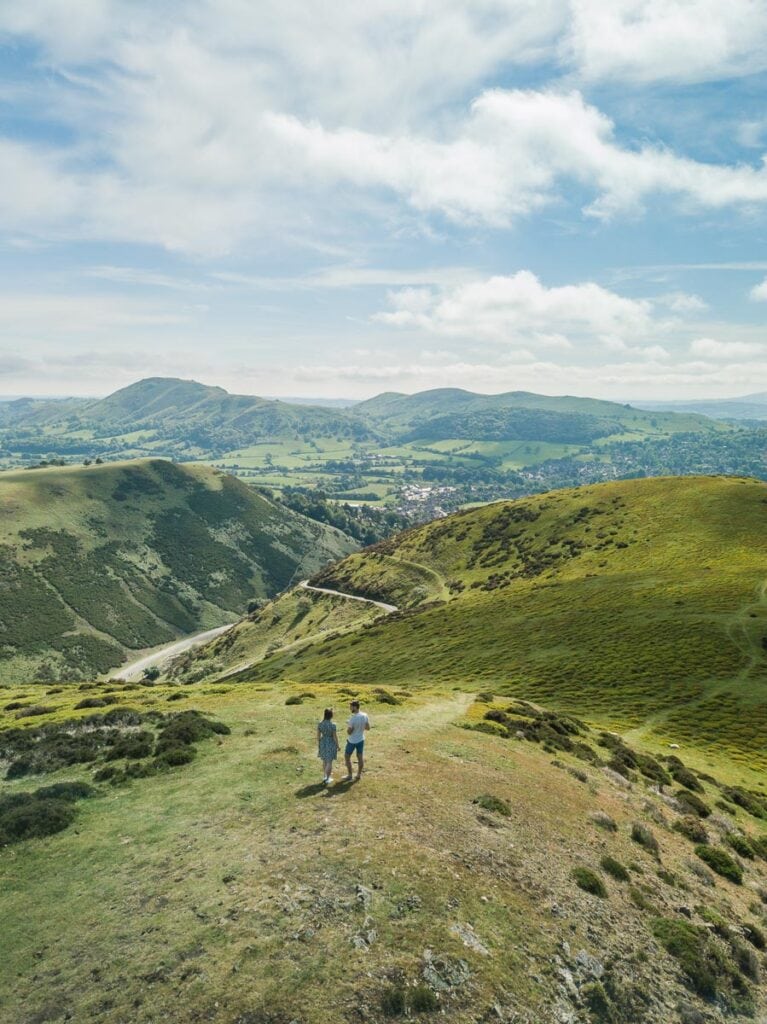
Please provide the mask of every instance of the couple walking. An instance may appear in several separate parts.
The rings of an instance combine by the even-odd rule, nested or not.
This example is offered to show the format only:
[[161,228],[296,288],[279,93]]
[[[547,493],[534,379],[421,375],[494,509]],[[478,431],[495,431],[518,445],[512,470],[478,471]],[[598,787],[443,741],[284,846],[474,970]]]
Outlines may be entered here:
[[[353,776],[352,771],[352,756],[356,751],[357,763],[356,781],[360,780],[364,765],[364,747],[365,733],[370,727],[368,715],[360,710],[360,702],[355,700],[350,703],[351,714],[347,722],[347,740],[344,753],[347,775],[343,781],[351,781]],[[339,745],[336,725],[333,721],[333,708],[325,708],[323,720],[317,725],[318,757],[323,761],[324,783],[329,784],[333,781],[332,776],[333,761],[338,757]]]

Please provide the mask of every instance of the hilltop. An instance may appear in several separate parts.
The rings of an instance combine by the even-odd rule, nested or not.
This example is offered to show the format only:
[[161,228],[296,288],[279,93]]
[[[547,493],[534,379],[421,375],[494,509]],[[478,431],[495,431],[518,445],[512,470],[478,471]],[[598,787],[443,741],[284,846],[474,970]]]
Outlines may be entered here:
[[[408,531],[317,571],[310,584],[385,601],[397,611],[297,587],[275,597],[156,683],[5,684],[0,712],[0,868],[6,880],[0,903],[9,953],[0,963],[0,1020],[152,1022],[163,1016],[183,1024],[327,1024],[328,1019],[384,1024],[391,1019],[442,1020],[451,1024],[718,1024],[761,1020],[767,1010],[764,976],[767,941],[767,799],[764,788],[767,486],[747,479],[675,478],[619,482],[489,505]],[[372,718],[363,781],[322,787],[313,732],[325,706],[334,706],[341,731],[352,696],[359,696]]]
[[271,597],[287,585],[300,566],[303,573],[351,551],[356,545],[340,532],[271,503],[231,477],[201,466],[178,466],[162,460],[145,461],[0,473],[0,674],[5,682],[17,678],[86,678],[120,664],[127,651],[154,647],[178,636],[226,623],[243,613],[250,599]]
[[[331,617],[324,632],[292,631],[287,647],[269,607],[253,622],[243,621],[228,640],[238,658],[215,655],[222,672],[238,667],[242,680],[289,679],[407,687],[439,684],[484,689],[547,703],[616,729],[636,731],[652,744],[693,742],[746,764],[766,765],[763,747],[767,710],[760,693],[767,682],[767,486],[755,480],[693,477],[627,481],[563,491],[469,510],[417,528],[355,554],[319,573],[311,582],[320,586],[382,600],[400,607],[400,613],[367,622],[368,610],[355,630],[346,617],[336,636]],[[299,600],[329,607],[323,595],[303,593]],[[216,643],[199,652],[196,671],[202,670]],[[250,669],[242,668],[250,636],[254,655]],[[277,601],[290,603],[300,598],[289,593]]]

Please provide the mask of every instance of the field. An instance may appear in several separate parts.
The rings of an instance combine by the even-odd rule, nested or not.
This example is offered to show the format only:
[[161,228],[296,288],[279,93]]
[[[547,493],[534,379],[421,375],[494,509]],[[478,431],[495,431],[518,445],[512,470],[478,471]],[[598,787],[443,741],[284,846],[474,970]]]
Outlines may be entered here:
[[632,735],[658,750],[672,742],[691,747],[697,765],[724,759],[745,769],[767,767],[763,738],[767,724],[767,704],[762,696],[767,678],[767,602],[764,595],[767,576],[767,488],[759,482],[716,478],[686,478],[616,483],[486,506],[413,530],[351,557],[315,577],[319,585],[388,601],[402,608],[401,613],[296,649],[276,649],[241,673],[241,679],[351,681],[356,684],[416,687],[438,684],[493,691],[539,701]]
[[[581,728],[579,753],[503,736],[487,714],[504,715],[508,700],[472,702],[472,695],[441,688],[366,694],[371,721],[367,773],[361,783],[321,787],[314,747],[314,724],[326,705],[335,704],[341,722],[350,689],[333,685],[200,685],[120,688],[109,684],[45,695],[40,687],[26,688],[26,699],[57,702],[49,721],[76,721],[94,710],[71,710],[77,699],[116,696],[120,706],[154,714],[194,707],[232,731],[199,743],[192,763],[128,782],[96,782],[96,794],[78,804],[76,823],[58,834],[0,848],[5,954],[0,963],[0,1021],[153,1022],[164,1017],[179,1023],[216,1020],[224,1024],[326,1024],[328,1017],[384,1023],[409,1003],[413,1017],[459,1022],[497,1019],[531,1024],[585,1007],[584,1020],[603,1020],[587,1007],[604,1005],[618,1024],[661,1023],[701,1007],[712,993],[733,1020],[747,1020],[763,1002],[758,976],[764,912],[752,889],[713,875],[694,854],[694,843],[670,826],[686,817],[663,801],[634,770],[620,786],[584,757],[585,749],[607,757],[597,734]],[[41,785],[92,780],[99,762],[0,784],[0,801]],[[723,798],[716,783],[693,780],[707,804],[719,801],[744,835],[760,836],[763,823]],[[689,951],[662,944],[677,927],[679,900],[695,906]],[[767,866],[759,858],[743,861],[749,885],[767,884]],[[719,825],[700,823],[717,849],[729,849]],[[537,723],[529,707],[516,710],[518,724]],[[3,696],[20,698],[20,691],[6,687]],[[710,936],[703,925],[720,922]]]
[[86,679],[120,665],[127,651],[147,649],[233,620],[244,612],[250,599],[270,597],[286,586],[296,574],[307,573],[356,546],[339,532],[270,503],[234,479],[201,466],[182,468],[162,460],[0,472],[0,679]]

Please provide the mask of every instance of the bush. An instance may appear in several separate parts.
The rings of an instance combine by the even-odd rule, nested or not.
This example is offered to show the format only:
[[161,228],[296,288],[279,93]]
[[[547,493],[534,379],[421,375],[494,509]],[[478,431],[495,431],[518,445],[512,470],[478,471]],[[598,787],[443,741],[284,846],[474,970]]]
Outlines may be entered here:
[[118,698],[114,696],[104,696],[102,697],[91,697],[85,698],[74,705],[74,709],[77,710],[88,708],[99,708],[118,703]]
[[762,835],[758,836],[754,836],[750,837],[750,842],[755,854],[762,859],[767,860],[767,835]]
[[694,773],[689,769],[680,763],[679,765],[672,764],[669,769],[674,781],[686,789],[698,793],[704,793],[704,788]]
[[589,1012],[592,1021],[607,1024],[611,1024],[615,1019],[610,1001],[602,984],[598,981],[585,983],[580,990],[580,994]]
[[507,800],[489,794],[484,794],[474,799],[473,803],[488,811],[498,814],[505,817],[509,817],[511,813],[511,807]]
[[686,789],[679,789],[674,794],[675,799],[680,803],[687,814],[694,814],[701,818],[705,818],[711,815],[711,810],[709,806],[694,793]]
[[709,841],[709,837],[705,828],[697,816],[685,816],[674,823],[673,828],[692,842],[698,844],[707,844]]
[[741,856],[745,857],[746,859],[753,860],[755,856],[755,852],[749,840],[742,834],[735,832],[730,832],[725,837],[725,841]]
[[404,1015],[407,1009],[406,989],[401,985],[393,985],[386,989],[381,994],[381,1009],[385,1016],[392,1017]]
[[756,948],[760,950],[767,948],[767,939],[762,931],[755,924],[747,923],[743,927],[745,938]]
[[718,995],[717,972],[717,961],[712,952],[710,941],[705,930],[686,921],[661,918],[656,918],[652,923],[652,932],[669,954],[677,960],[691,988],[703,998],[713,999]]
[[188,745],[165,746],[159,751],[155,760],[159,768],[160,766],[175,767],[190,763],[196,757],[196,750],[193,746]]
[[96,790],[87,783],[75,781],[57,783],[37,789],[34,794],[37,799],[44,799],[48,798],[65,800],[71,802],[92,797],[96,794]]
[[654,856],[659,858],[659,845],[652,831],[646,826],[639,822],[633,822],[631,829],[631,839]]
[[492,703],[494,700],[494,694],[490,692],[484,691],[477,694],[475,698],[475,702],[486,703]]
[[619,881],[628,881],[630,876],[628,870],[616,859],[610,855],[606,855],[601,858],[600,864],[603,870],[614,878]]
[[699,845],[695,847],[695,854],[716,873],[737,885],[742,884],[742,868],[726,851],[719,847],[704,845]]
[[285,701],[285,706],[292,706],[299,705],[303,703],[303,698],[298,695],[293,695],[288,697]]
[[25,797],[24,802],[18,801],[0,808],[0,846],[32,838],[39,838],[55,834],[67,828],[75,818],[75,809],[70,801],[50,798],[36,799],[34,794],[15,794],[16,797]]
[[402,700],[389,693],[381,693],[377,695],[377,702],[388,705],[398,705],[402,704]]
[[49,714],[57,710],[56,706],[36,705],[32,705],[17,712],[15,716],[17,718],[34,717]]
[[439,1002],[435,993],[426,984],[420,984],[411,989],[409,1002],[411,1010],[416,1013],[433,1011],[439,1008]]
[[572,870],[572,876],[579,887],[585,891],[601,898],[607,897],[607,890],[602,880],[597,873],[587,867],[577,866]]
[[133,759],[140,759],[151,755],[154,744],[154,738],[151,732],[144,731],[127,735],[117,740],[105,756],[108,761],[124,758]]

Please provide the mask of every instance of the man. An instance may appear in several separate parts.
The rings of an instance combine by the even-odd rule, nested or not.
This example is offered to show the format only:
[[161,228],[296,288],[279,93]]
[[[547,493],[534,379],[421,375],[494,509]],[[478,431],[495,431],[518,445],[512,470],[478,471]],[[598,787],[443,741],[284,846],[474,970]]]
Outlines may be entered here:
[[360,711],[360,702],[355,700],[350,703],[351,714],[347,723],[347,741],[345,749],[345,760],[347,771],[347,775],[344,781],[351,781],[353,777],[351,755],[356,751],[357,761],[357,770],[356,781],[360,780],[364,765],[364,733],[370,729],[370,722],[367,714]]

